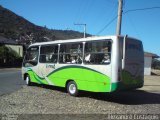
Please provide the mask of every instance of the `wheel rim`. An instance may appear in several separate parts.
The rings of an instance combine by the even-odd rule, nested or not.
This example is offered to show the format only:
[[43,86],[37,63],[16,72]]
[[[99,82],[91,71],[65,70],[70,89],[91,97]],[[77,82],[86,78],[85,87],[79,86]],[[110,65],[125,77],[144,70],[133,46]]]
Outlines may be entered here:
[[26,79],[26,83],[28,86],[29,82],[29,77],[27,75]]
[[74,84],[70,84],[69,88],[69,92],[72,94],[74,94],[76,91],[76,86]]

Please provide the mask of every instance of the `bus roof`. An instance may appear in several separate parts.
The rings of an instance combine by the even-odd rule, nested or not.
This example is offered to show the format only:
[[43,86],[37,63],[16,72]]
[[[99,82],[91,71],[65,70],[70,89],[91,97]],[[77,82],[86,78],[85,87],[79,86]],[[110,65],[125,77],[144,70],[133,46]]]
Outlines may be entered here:
[[[72,42],[79,42],[92,41],[96,40],[109,39],[116,39],[117,37],[116,35],[112,35],[110,36],[95,36],[84,38],[69,39],[65,40],[57,40],[45,42],[39,42],[29,45],[32,46],[42,45],[53,44],[58,44]],[[117,36],[119,37],[123,37],[125,36]],[[133,38],[134,39],[138,40],[139,39]],[[130,36],[129,38],[131,38]]]

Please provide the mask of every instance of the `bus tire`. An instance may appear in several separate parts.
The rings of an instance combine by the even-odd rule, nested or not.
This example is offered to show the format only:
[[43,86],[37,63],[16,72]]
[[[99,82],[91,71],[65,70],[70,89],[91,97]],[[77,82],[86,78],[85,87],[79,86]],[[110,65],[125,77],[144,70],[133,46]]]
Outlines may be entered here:
[[27,86],[31,86],[31,83],[29,75],[27,75],[25,79],[25,80]]
[[68,81],[67,88],[67,92],[72,96],[77,96],[78,94],[78,90],[77,85],[74,81],[70,81],[69,83]]

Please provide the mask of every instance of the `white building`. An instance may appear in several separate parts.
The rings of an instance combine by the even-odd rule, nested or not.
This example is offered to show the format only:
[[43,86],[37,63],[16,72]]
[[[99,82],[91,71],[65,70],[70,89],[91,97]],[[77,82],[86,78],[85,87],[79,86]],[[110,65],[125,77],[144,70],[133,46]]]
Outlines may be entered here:
[[159,57],[155,54],[146,52],[144,54],[144,75],[151,75],[151,69],[152,59],[157,58]]

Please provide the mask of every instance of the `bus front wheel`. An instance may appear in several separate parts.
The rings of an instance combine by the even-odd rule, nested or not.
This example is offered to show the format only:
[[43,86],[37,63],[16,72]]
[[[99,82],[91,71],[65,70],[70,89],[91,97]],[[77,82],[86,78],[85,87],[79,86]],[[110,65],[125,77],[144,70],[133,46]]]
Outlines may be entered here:
[[29,75],[27,75],[25,81],[27,86],[30,86],[31,84],[30,78]]
[[67,88],[67,92],[72,96],[77,96],[78,94],[78,90],[77,85],[74,81],[70,81],[69,83],[68,81]]

